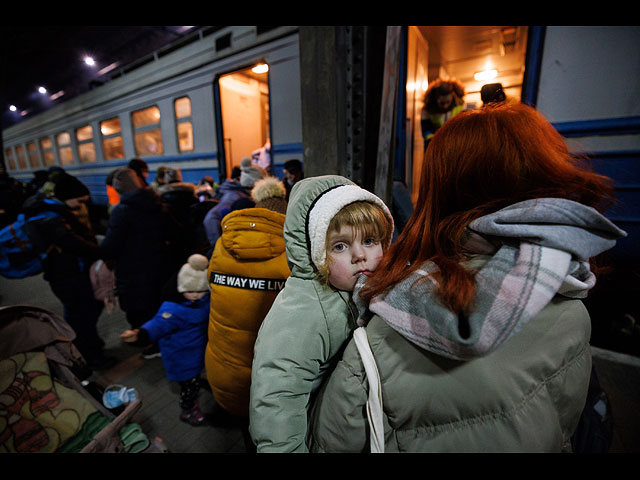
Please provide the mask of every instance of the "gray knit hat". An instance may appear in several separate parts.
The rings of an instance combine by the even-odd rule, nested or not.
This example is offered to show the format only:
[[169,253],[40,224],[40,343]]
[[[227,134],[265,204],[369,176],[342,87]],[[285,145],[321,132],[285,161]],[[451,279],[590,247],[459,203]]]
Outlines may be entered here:
[[242,187],[249,188],[253,188],[255,182],[266,176],[266,172],[260,167],[256,164],[252,164],[251,160],[248,156],[242,159],[241,166],[241,170],[240,183]]

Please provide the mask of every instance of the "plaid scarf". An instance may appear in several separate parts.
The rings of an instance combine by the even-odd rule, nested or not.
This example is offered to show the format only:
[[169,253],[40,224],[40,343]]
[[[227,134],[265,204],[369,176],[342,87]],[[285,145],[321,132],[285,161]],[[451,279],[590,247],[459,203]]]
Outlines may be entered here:
[[[547,198],[521,202],[476,220],[469,225],[465,233],[464,248],[470,255],[469,267],[476,269],[476,293],[473,310],[466,319],[461,319],[441,304],[434,292],[436,285],[432,275],[438,267],[431,262],[426,262],[410,276],[397,284],[388,292],[372,299],[368,309],[413,343],[426,350],[452,359],[467,360],[488,354],[517,332],[558,294],[573,298],[583,298],[595,284],[595,277],[589,267],[588,259],[613,247],[616,239],[627,235],[594,209],[572,201],[553,198]],[[359,298],[358,293],[366,279],[360,278],[354,291],[354,298],[363,319],[367,308]],[[462,332],[459,326],[461,321],[469,325]]]

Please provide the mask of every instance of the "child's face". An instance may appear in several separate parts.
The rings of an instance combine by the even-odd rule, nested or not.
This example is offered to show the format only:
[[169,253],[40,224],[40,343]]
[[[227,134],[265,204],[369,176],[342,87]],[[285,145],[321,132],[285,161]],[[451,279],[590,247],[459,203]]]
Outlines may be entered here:
[[201,298],[205,296],[206,292],[183,292],[184,297],[188,300],[191,301],[199,300]]
[[369,275],[377,268],[383,255],[383,250],[380,243],[371,238],[362,239],[360,233],[355,233],[352,226],[342,226],[340,230],[329,233],[328,240],[328,259],[330,272],[328,278],[329,282],[337,289],[348,291],[352,291],[358,278],[361,274]]

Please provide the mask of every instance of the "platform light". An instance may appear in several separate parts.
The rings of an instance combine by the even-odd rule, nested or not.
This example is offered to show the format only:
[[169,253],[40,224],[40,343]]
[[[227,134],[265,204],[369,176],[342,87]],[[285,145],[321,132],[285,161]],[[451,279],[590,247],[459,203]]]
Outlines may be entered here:
[[38,88],[38,92],[42,94],[46,94],[47,93],[47,89],[45,87],[41,86],[39,87]]
[[484,71],[476,72],[474,75],[474,79],[477,81],[484,81],[491,80],[497,77],[498,73],[499,72],[495,69],[489,69]]
[[85,56],[83,60],[86,65],[90,66],[94,66],[95,65],[95,61],[92,57],[88,56]]
[[261,63],[252,68],[252,72],[260,74],[261,73],[265,73],[269,71],[269,67],[267,64]]

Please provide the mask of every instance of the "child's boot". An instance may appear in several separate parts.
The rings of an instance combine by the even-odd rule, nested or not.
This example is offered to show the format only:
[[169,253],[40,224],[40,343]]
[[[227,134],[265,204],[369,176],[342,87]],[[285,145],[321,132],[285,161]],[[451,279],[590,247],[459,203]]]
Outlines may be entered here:
[[199,407],[199,403],[196,401],[193,407],[189,409],[183,409],[179,419],[194,426],[198,426],[203,424],[205,420],[205,417]]

